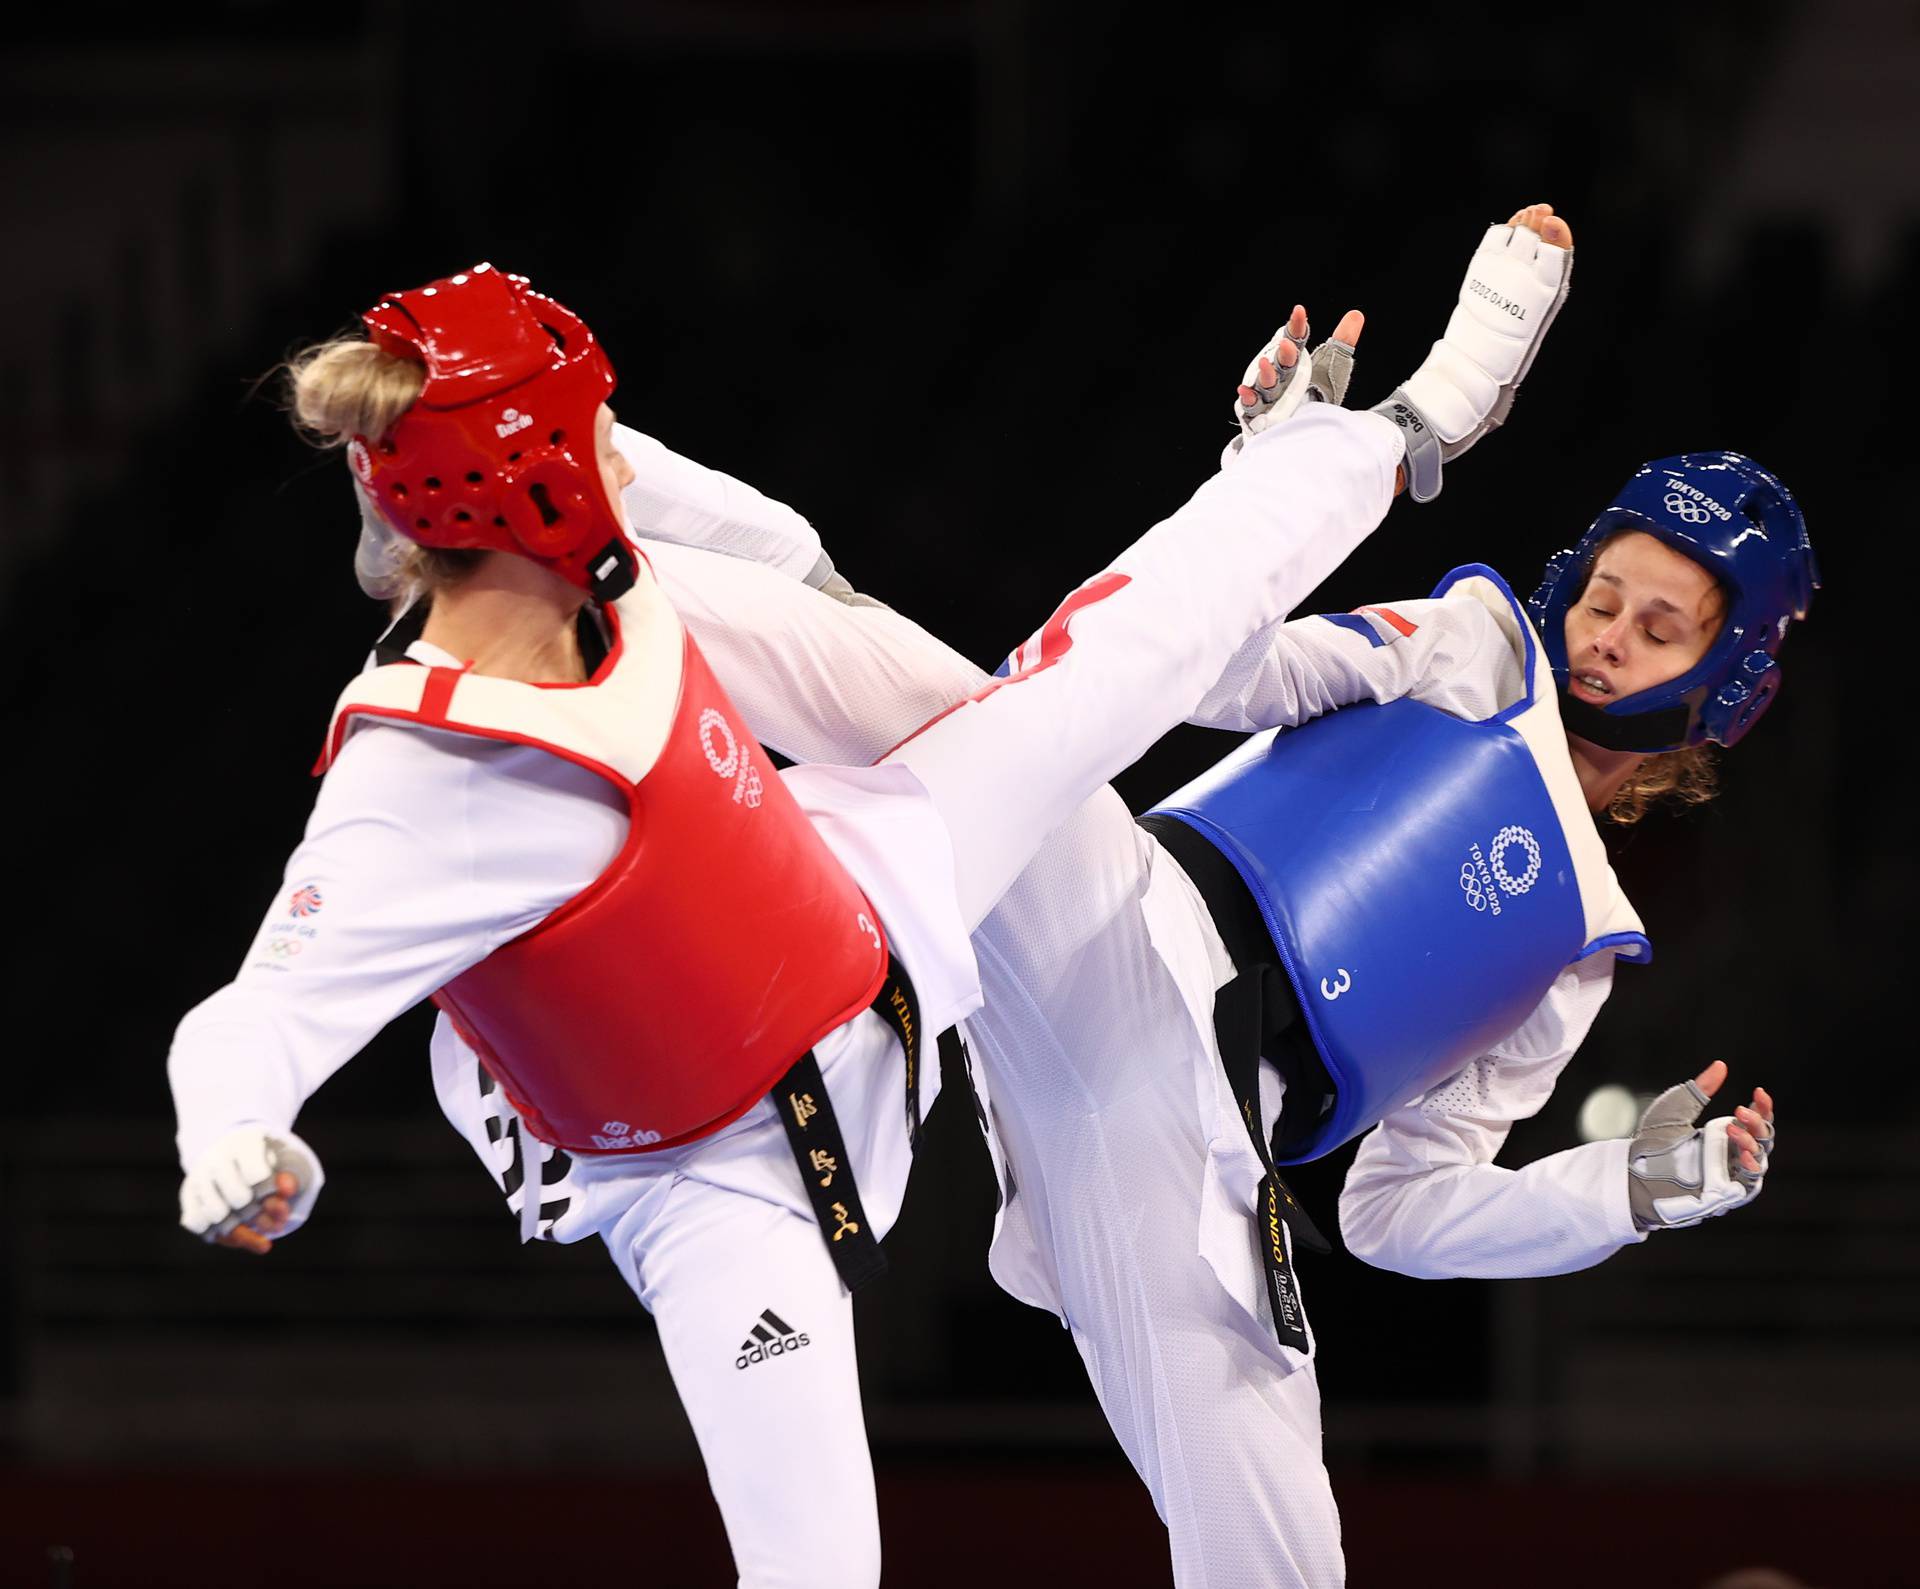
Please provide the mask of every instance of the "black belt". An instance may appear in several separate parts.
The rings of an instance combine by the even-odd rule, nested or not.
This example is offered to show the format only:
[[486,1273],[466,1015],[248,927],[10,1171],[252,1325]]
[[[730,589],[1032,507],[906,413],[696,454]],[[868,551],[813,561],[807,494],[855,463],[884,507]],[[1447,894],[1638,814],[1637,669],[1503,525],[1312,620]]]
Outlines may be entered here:
[[[838,1274],[851,1292],[884,1274],[887,1264],[861,1202],[843,1136],[812,1049],[793,1065],[773,1090],[779,1113],[816,1218]],[[922,1035],[916,994],[904,968],[890,955],[885,979],[870,1008],[886,1020],[900,1041],[906,1064],[906,1113],[910,1147],[917,1152],[921,1124],[919,1086]]]
[[[1282,1228],[1308,1250],[1325,1256],[1332,1248],[1298,1204],[1275,1168],[1275,1157],[1285,1150],[1289,1124],[1296,1133],[1312,1125],[1332,1093],[1331,1083],[1312,1043],[1290,980],[1280,966],[1271,935],[1246,884],[1221,851],[1186,822],[1154,813],[1140,822],[1185,871],[1207,905],[1238,974],[1214,995],[1214,1028],[1222,1066],[1264,1171],[1256,1206],[1256,1223],[1277,1339],[1303,1352],[1310,1344]],[[1263,1056],[1276,1065],[1288,1083],[1287,1100],[1270,1145],[1261,1129],[1259,1070]]]

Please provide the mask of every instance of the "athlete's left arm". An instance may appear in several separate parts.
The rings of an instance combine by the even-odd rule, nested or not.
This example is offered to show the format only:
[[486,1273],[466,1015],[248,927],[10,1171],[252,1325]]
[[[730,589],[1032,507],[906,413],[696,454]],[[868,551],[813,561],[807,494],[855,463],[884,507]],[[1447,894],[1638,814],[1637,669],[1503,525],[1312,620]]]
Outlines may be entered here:
[[1331,710],[1364,701],[1384,703],[1410,696],[1455,715],[1477,720],[1502,708],[1524,693],[1525,677],[1506,634],[1483,603],[1461,592],[1448,597],[1400,601],[1347,613],[1309,616],[1269,625],[1244,644],[1188,721],[1203,726],[1241,732],[1295,726]]
[[1514,1170],[1493,1163],[1514,1122],[1537,1114],[1597,1015],[1611,984],[1611,956],[1602,954],[1567,969],[1527,1021],[1497,1049],[1413,1103],[1390,1115],[1364,1139],[1339,1200],[1342,1237],[1351,1251],[1374,1265],[1421,1278],[1507,1278],[1562,1273],[1585,1268],[1642,1239],[1629,1204],[1626,1140],[1595,1142],[1554,1154]]

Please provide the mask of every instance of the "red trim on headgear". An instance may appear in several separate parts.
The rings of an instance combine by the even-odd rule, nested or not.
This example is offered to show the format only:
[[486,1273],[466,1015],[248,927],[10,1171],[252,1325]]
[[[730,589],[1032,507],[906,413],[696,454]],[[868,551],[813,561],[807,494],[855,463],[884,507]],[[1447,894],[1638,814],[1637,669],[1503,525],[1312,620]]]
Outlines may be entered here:
[[[531,290],[526,278],[500,273],[484,262],[473,269],[384,299],[362,317],[371,341],[386,353],[423,365],[427,376],[420,396],[384,438],[354,437],[349,461],[382,514],[398,532],[424,547],[505,551],[533,559],[584,589],[609,597],[630,584],[638,565],[599,475],[594,417],[616,384],[612,366],[584,323],[558,303]],[[618,553],[618,568],[608,568],[608,548]]]

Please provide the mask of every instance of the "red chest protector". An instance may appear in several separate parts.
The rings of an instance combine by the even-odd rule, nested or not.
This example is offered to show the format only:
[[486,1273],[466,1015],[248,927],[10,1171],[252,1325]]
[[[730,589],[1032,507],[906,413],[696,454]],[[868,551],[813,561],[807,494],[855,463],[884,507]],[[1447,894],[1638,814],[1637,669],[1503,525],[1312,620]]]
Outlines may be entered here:
[[616,631],[611,657],[587,686],[539,686],[407,663],[363,673],[340,698],[323,765],[333,757],[356,717],[394,720],[535,746],[608,778],[626,797],[631,828],[619,853],[592,886],[440,989],[434,999],[505,1091],[535,1136],[570,1152],[590,1155],[671,1147],[712,1133],[745,1113],[822,1037],[866,1008],[886,976],[887,952],[876,914],[775,773],[655,584],[643,570],[639,585],[611,609]]

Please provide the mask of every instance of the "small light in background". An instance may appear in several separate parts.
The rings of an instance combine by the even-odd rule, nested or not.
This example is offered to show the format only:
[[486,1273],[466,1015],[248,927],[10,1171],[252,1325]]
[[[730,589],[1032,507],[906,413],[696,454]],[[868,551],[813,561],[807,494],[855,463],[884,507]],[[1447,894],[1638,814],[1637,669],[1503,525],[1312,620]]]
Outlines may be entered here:
[[1577,1130],[1583,1141],[1589,1142],[1632,1137],[1642,1109],[1641,1101],[1627,1087],[1611,1084],[1596,1089],[1587,1096],[1580,1109]]

